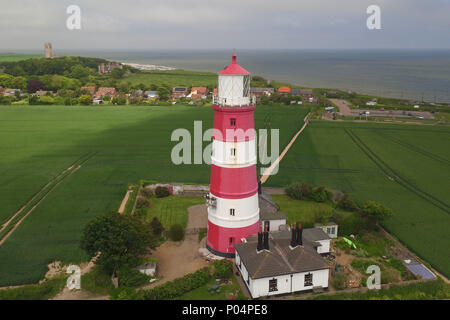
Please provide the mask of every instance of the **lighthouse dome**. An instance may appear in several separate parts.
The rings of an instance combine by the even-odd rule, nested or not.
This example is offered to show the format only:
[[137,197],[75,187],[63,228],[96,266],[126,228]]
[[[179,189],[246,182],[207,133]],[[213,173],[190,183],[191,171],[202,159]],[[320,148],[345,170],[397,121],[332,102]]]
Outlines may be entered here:
[[237,57],[235,53],[232,56],[232,63],[229,65],[224,69],[217,74],[221,75],[249,75],[250,73],[239,65],[236,61]]

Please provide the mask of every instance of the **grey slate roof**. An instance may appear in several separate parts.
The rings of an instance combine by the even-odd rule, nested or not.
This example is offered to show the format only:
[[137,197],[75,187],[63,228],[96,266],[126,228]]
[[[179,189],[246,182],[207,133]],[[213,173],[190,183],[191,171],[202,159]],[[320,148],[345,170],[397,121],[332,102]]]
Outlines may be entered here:
[[322,230],[323,229],[317,228],[309,228],[307,229],[303,229],[303,238],[306,239],[310,241],[315,241],[332,239],[328,236],[329,235]]
[[[329,265],[316,251],[313,243],[304,238],[303,242],[303,246],[298,246],[292,249],[290,247],[290,237],[291,231],[286,232],[277,232],[278,236],[272,237],[277,233],[270,233],[269,240],[269,251],[263,250],[257,253],[257,239],[255,236],[247,238],[247,243],[240,243],[234,245],[237,252],[241,260],[248,272],[250,277],[254,279],[270,277],[317,270],[328,269]],[[282,236],[289,234],[289,237]]]

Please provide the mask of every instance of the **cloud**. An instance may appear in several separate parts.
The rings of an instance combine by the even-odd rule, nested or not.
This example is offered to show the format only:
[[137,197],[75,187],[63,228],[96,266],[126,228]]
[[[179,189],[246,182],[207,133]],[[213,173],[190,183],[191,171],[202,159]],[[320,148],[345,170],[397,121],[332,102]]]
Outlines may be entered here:
[[[450,18],[450,1],[446,0],[377,0],[373,1],[363,0],[264,0],[131,0],[127,1],[97,0],[16,0],[4,6],[0,12],[0,50],[27,48],[40,48],[46,40],[53,42],[55,48],[116,49],[177,48],[327,48],[442,47],[450,47]],[[382,12],[382,30],[368,31],[365,25],[367,16],[366,9],[371,4],[380,5]],[[82,17],[82,30],[72,31],[66,29],[65,24],[67,18],[66,9],[71,4],[80,5]]]

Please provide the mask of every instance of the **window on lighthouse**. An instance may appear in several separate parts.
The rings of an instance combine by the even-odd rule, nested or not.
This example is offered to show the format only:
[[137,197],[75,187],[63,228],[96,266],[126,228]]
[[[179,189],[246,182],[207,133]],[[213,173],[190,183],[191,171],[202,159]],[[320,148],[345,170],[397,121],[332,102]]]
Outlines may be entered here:
[[233,208],[231,209],[230,210],[230,214],[231,216],[235,216],[235,209]]
[[236,118],[231,118],[230,121],[230,125],[231,127],[235,127],[236,125]]
[[231,156],[236,156],[236,148],[231,148]]

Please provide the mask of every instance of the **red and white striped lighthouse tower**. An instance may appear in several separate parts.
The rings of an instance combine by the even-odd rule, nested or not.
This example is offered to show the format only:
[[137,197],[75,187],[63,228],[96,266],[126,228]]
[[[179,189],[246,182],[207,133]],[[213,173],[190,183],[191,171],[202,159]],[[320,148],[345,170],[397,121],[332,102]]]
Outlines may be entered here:
[[254,111],[256,107],[250,96],[250,73],[236,63],[236,54],[233,54],[231,64],[219,73],[218,82],[218,91],[214,97],[212,106],[214,110],[214,134],[212,147],[210,192],[207,197],[208,217],[207,247],[213,254],[225,257],[234,257],[235,252],[233,244],[238,243],[250,235],[259,233],[259,217],[258,188],[256,169],[256,138],[254,126]]

